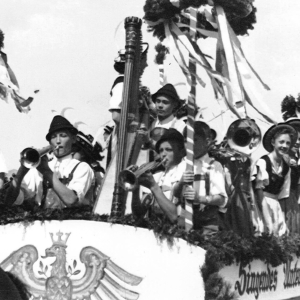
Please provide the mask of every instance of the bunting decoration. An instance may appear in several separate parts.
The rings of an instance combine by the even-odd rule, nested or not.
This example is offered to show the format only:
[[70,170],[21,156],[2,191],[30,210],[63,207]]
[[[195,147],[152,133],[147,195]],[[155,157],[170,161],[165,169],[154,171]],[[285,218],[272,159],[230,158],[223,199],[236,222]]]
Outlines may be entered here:
[[[164,43],[180,67],[188,82],[191,87],[191,79],[194,75],[197,83],[205,88],[206,82],[190,69],[184,58],[184,53],[188,53],[195,61],[199,68],[204,68],[211,82],[216,98],[224,100],[227,107],[239,118],[243,118],[247,116],[246,104],[251,106],[270,123],[276,123],[275,118],[272,113],[265,105],[261,95],[262,90],[269,90],[268,86],[264,83],[245,57],[237,36],[248,34],[249,30],[253,30],[256,19],[256,10],[252,0],[146,0],[144,8],[146,22],[150,31]],[[215,69],[211,66],[207,59],[208,55],[202,53],[197,42],[201,38],[216,38],[216,56]],[[195,39],[191,38],[190,32],[192,13],[195,10]]]

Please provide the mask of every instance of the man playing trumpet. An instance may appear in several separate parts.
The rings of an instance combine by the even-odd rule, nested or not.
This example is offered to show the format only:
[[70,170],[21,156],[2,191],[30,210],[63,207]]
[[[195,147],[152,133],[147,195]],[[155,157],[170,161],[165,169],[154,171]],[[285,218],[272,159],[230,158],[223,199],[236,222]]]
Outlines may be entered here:
[[52,121],[46,139],[52,147],[54,156],[53,160],[49,161],[46,155],[41,157],[41,161],[37,168],[27,168],[24,164],[24,158],[21,156],[21,165],[8,191],[5,201],[7,205],[19,205],[24,203],[32,207],[37,205],[43,208],[52,208],[54,209],[82,205],[89,205],[89,199],[84,198],[94,179],[94,174],[90,166],[84,162],[80,162],[73,157],[72,148],[76,141],[76,135],[78,131],[68,120],[61,116],[55,116]]

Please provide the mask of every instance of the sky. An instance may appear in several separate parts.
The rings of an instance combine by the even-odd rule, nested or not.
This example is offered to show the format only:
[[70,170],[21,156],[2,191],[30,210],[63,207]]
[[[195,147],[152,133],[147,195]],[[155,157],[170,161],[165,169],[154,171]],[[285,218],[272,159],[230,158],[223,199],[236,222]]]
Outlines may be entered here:
[[[0,102],[0,148],[4,155],[9,170],[19,167],[19,153],[25,148],[31,146],[39,148],[47,145],[45,138],[52,118],[66,108],[65,115],[72,123],[80,122],[78,128],[87,134],[95,135],[111,118],[108,110],[109,92],[114,79],[117,75],[113,68],[113,61],[119,49],[124,47],[124,38],[123,22],[126,16],[143,17],[144,0],[50,0],[1,0],[0,27],[5,34],[5,46],[3,50],[8,56],[8,61],[17,76],[21,93],[25,97],[30,96],[35,89],[40,90],[31,105],[31,111],[27,114],[20,114],[12,103]],[[280,122],[280,103],[287,94],[297,95],[300,91],[299,87],[299,72],[300,56],[298,56],[300,24],[298,17],[300,9],[300,0],[266,0],[262,1],[256,0],[254,3],[258,10],[256,28],[247,36],[240,38],[244,52],[254,68],[272,90],[263,94],[264,101]],[[155,51],[154,47],[158,42],[151,34],[146,32],[146,27],[143,23],[143,40],[149,42],[148,66],[141,81],[154,93],[159,87],[159,82],[157,66],[153,63]],[[216,104],[211,88],[208,83],[207,88],[197,88],[197,105],[203,107],[209,107]],[[173,63],[168,81],[177,86],[179,93],[183,98],[188,90],[183,84],[183,76]],[[199,41],[200,48],[214,57],[215,41]],[[223,124],[218,118],[213,126],[225,129]],[[206,117],[210,119],[217,115],[216,110],[213,115]],[[102,139],[101,133],[98,140]]]

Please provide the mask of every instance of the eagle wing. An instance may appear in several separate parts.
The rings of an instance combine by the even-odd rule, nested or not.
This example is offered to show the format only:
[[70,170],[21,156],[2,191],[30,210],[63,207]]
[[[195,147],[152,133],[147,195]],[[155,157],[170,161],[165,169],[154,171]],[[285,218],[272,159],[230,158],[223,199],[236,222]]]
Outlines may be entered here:
[[89,299],[93,295],[96,299],[103,300],[115,300],[122,299],[135,300],[139,298],[139,294],[121,285],[125,283],[132,286],[138,285],[142,280],[142,278],[129,273],[118,266],[110,260],[110,258],[98,250],[92,247],[86,247],[81,250],[80,256],[81,262],[85,264],[86,270],[84,275],[81,279],[72,281],[73,290],[72,299],[77,300]]
[[19,278],[23,283],[27,285],[31,294],[35,297],[39,299],[42,297],[42,299],[46,299],[45,296],[45,279],[41,278],[36,278],[36,277],[33,271],[33,267],[34,263],[38,260],[38,252],[35,246],[31,245],[26,245],[15,251],[11,254],[3,261],[0,264],[3,269],[10,272]]

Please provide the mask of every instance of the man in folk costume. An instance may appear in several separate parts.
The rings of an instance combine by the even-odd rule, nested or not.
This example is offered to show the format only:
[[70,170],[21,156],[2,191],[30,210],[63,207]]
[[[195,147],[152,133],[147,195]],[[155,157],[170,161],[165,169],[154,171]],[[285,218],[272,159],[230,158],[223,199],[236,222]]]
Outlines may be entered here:
[[150,135],[149,139],[145,141],[145,145],[155,150],[155,144],[158,139],[162,136],[166,129],[173,128],[183,134],[186,124],[182,119],[179,119],[174,115],[181,105],[181,101],[178,95],[176,90],[172,84],[166,84],[161,88],[154,94],[152,96],[152,100],[155,104],[156,108],[157,117],[152,123],[150,129]]
[[21,165],[7,193],[6,202],[9,205],[13,205],[27,204],[31,207],[37,205],[43,208],[54,208],[52,209],[84,205],[89,205],[89,199],[84,198],[89,190],[94,179],[94,172],[87,163],[79,161],[73,157],[72,149],[76,141],[76,135],[78,131],[68,120],[61,116],[55,116],[52,121],[46,139],[53,148],[54,159],[48,162],[47,156],[43,156],[38,167],[29,169],[25,166],[21,157]]

